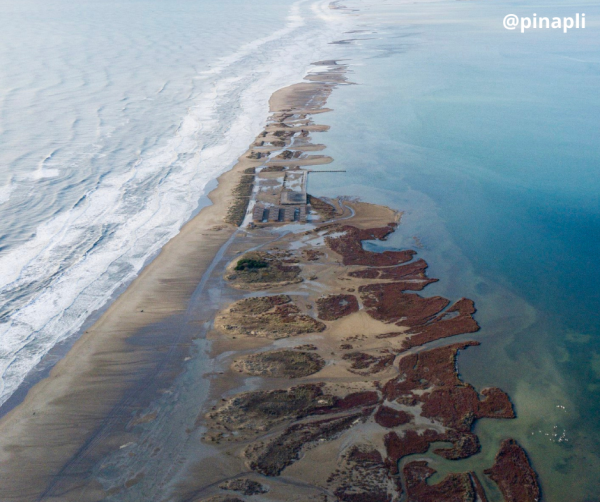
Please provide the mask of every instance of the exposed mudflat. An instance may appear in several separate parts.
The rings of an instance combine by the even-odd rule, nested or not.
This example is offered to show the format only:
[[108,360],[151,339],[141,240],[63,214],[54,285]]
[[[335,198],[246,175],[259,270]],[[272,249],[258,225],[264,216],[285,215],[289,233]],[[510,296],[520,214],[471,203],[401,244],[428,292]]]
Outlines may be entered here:
[[[411,249],[367,250],[364,241],[385,241],[391,233],[402,231],[401,213],[387,207],[348,199],[324,200],[297,191],[293,182],[309,176],[300,166],[328,162],[328,157],[305,155],[323,146],[311,143],[311,134],[329,129],[315,122],[336,86],[346,83],[344,65],[336,64],[333,70],[275,93],[271,101],[272,115],[264,131],[217,191],[217,204],[200,213],[146,271],[116,305],[90,333],[4,424],[5,483],[10,500],[134,500],[153,499],[204,502],[292,501],[349,502],[451,501],[486,502],[492,481],[497,487],[493,496],[511,502],[538,502],[540,490],[525,451],[511,439],[500,445],[495,463],[462,473],[460,459],[472,457],[481,450],[474,426],[479,419],[511,420],[515,416],[509,396],[499,388],[476,389],[458,377],[457,358],[461,350],[476,351],[479,343],[466,336],[479,330],[472,300],[427,295],[427,286],[437,280],[427,276],[428,264]],[[433,483],[433,458],[455,461],[457,472]],[[265,207],[279,207],[276,220],[253,208],[259,190]],[[289,194],[295,191],[307,199],[297,204]]]
[[[513,419],[515,415],[508,395],[496,387],[478,390],[458,377],[456,359],[460,350],[477,350],[478,341],[444,342],[452,337],[478,331],[474,302],[463,297],[454,301],[438,296],[430,297],[418,293],[435,281],[427,276],[427,263],[412,250],[394,250],[378,253],[364,250],[364,240],[384,240],[401,225],[401,215],[385,208],[353,201],[320,201],[331,205],[330,220],[321,221],[308,231],[287,234],[250,253],[239,255],[236,263],[248,263],[277,254],[298,269],[301,282],[283,284],[275,276],[267,294],[257,292],[224,308],[217,316],[211,338],[230,355],[230,371],[254,377],[253,390],[237,393],[213,405],[213,409],[198,420],[208,427],[204,439],[229,457],[232,469],[268,478],[273,490],[261,495],[266,500],[287,500],[278,489],[292,481],[307,500],[339,501],[488,501],[483,485],[475,472],[452,473],[434,485],[426,481],[435,473],[426,459],[431,455],[457,461],[480,452],[479,438],[472,431],[477,419]],[[504,445],[494,467],[485,472],[497,483],[506,500],[534,501],[539,489],[525,453],[518,447]],[[261,338],[259,345],[237,345],[245,354],[237,356],[232,334],[244,338]],[[295,348],[277,348],[287,337],[294,337]],[[218,378],[227,389],[228,371]],[[510,475],[513,470],[525,473],[520,477]]]

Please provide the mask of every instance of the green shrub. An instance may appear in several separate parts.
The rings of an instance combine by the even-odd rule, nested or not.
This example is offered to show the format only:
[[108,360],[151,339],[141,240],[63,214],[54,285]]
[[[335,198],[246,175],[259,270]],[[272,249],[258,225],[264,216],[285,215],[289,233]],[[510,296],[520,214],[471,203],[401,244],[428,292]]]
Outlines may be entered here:
[[234,269],[238,271],[265,268],[269,265],[266,262],[258,260],[245,258],[247,259],[240,259]]

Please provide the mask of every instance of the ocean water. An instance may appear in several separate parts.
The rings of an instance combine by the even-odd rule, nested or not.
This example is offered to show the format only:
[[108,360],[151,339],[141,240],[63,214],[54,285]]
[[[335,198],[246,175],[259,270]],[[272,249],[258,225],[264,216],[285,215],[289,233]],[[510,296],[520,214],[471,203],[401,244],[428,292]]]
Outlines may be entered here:
[[149,0],[5,0],[0,3],[0,263],[0,404],[6,401],[27,374],[54,345],[76,332],[91,312],[103,307],[117,289],[133,279],[142,267],[179,229],[195,211],[208,183],[233,165],[264,125],[272,91],[303,79],[309,64],[332,52],[330,44],[350,23],[347,13],[329,8],[328,0],[275,1]]
[[[331,169],[347,169],[347,174],[323,174],[311,179],[310,192],[331,196],[344,193],[404,210],[403,224],[386,246],[415,248],[430,264],[430,275],[442,280],[426,289],[425,295],[442,294],[454,299],[466,296],[475,299],[482,331],[459,339],[478,339],[482,344],[459,355],[461,377],[477,387],[498,386],[509,392],[519,418],[513,421],[481,420],[476,425],[483,451],[470,459],[455,462],[435,460],[436,480],[448,472],[476,469],[494,502],[503,498],[481,471],[492,464],[502,438],[514,437],[526,448],[541,479],[544,500],[551,502],[588,502],[600,500],[600,332],[599,322],[600,246],[600,51],[600,9],[596,3],[548,1],[534,5],[521,1],[467,2],[445,1],[417,2],[352,1],[345,4],[360,7],[357,24],[365,31],[355,43],[351,77],[358,85],[339,88],[328,103],[336,112],[322,117],[332,128],[322,139],[335,161]],[[565,34],[551,29],[518,33],[502,28],[503,16],[512,13],[522,16],[570,16],[586,12],[588,27]]]
[[[600,497],[600,329],[598,325],[600,230],[599,122],[600,110],[600,8],[593,3],[548,1],[534,5],[519,1],[422,1],[346,0],[351,13],[328,9],[328,1],[211,1],[5,0],[0,3],[0,371],[0,403],[4,402],[51,347],[76,332],[91,312],[102,307],[119,287],[126,284],[195,211],[208,183],[233,164],[265,122],[268,96],[276,89],[301,79],[311,61],[339,56],[347,58],[356,86],[341,86],[329,99],[334,112],[319,117],[333,127],[319,139],[335,159],[332,169],[347,169],[347,173],[312,176],[309,189],[317,195],[353,195],[404,210],[403,224],[386,246],[415,248],[430,264],[430,275],[442,279],[425,291],[455,299],[465,296],[475,299],[482,331],[473,337],[483,344],[459,355],[461,377],[480,388],[497,384],[511,395],[518,417],[515,421],[482,420],[475,426],[483,444],[480,455],[458,462],[434,461],[439,477],[449,471],[477,470],[493,501],[502,500],[499,493],[480,471],[490,465],[502,439],[513,436],[528,450],[548,502],[593,502]],[[501,27],[505,14],[533,15],[554,17],[586,12],[587,30],[510,32]],[[357,38],[342,46],[327,45],[337,38]]]

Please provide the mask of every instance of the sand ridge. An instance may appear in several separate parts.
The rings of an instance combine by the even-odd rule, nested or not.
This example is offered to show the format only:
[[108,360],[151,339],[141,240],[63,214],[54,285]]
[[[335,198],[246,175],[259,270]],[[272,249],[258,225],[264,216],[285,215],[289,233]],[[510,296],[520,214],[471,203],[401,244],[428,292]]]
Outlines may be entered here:
[[[330,61],[331,71],[311,75],[308,81],[274,93],[269,123],[232,171],[219,178],[219,187],[209,195],[214,204],[192,219],[44,380],[32,389],[24,402],[0,421],[0,471],[2,500],[134,500],[144,487],[161,489],[161,499],[200,501],[382,501],[487,500],[477,473],[452,474],[433,486],[425,482],[433,473],[427,459],[432,455],[454,460],[477,454],[479,442],[471,427],[480,418],[510,419],[515,416],[508,396],[498,388],[478,390],[458,378],[456,360],[459,350],[476,350],[477,342],[452,342],[450,337],[479,330],[472,301],[465,299],[450,300],[418,294],[435,279],[426,277],[427,264],[410,249],[371,252],[363,249],[364,240],[384,240],[401,225],[401,213],[388,208],[345,198],[327,200],[308,196],[299,204],[307,210],[295,221],[252,219],[256,188],[291,170],[298,174],[304,166],[330,160],[304,153],[319,148],[310,137],[329,128],[314,122],[326,109],[327,98],[337,86],[346,83],[345,66]],[[166,470],[175,473],[167,484],[156,485],[144,466],[136,464],[134,449],[122,462],[131,461],[138,471],[124,480],[100,478],[99,471],[148,430],[164,431],[186,435],[187,458]],[[186,403],[173,399],[173,409],[153,409],[136,395],[147,382],[158,381],[150,396],[182,393],[185,363],[198,357],[190,331],[202,328],[210,341],[210,355],[219,371],[201,376],[210,379],[210,398],[191,413],[194,426],[184,429],[168,417]],[[490,474],[508,500],[529,501],[540,489],[523,450],[512,442],[504,446]],[[201,299],[220,305],[211,319],[189,309]],[[217,289],[204,291],[205,281],[213,281]]]
[[[251,297],[222,309],[209,336],[216,341],[215,352],[228,354],[229,368],[220,378],[219,392],[232,396],[213,401],[212,409],[198,419],[208,429],[202,439],[216,448],[229,473],[252,471],[264,481],[266,475],[270,489],[263,500],[297,500],[284,494],[287,483],[294,482],[296,496],[304,500],[339,501],[433,501],[442,500],[487,501],[485,490],[476,472],[452,474],[432,486],[425,481],[435,473],[426,460],[413,460],[413,455],[431,454],[456,461],[480,452],[479,440],[472,430],[475,421],[482,418],[509,419],[516,417],[508,395],[496,387],[478,391],[458,377],[456,362],[459,351],[478,346],[478,342],[445,343],[446,338],[478,331],[473,301],[462,297],[456,301],[417,294],[437,279],[427,277],[427,263],[409,249],[370,252],[362,244],[368,240],[384,240],[399,228],[401,214],[384,207],[350,200],[313,200],[309,206],[311,229],[288,234],[230,262],[229,269],[252,259],[258,271],[271,256],[282,256],[300,270],[301,281],[291,285],[275,281],[265,286],[270,296],[262,296],[257,288]],[[244,339],[255,338],[258,331],[245,329],[238,310],[244,302],[281,302],[276,293],[285,291],[285,304],[304,320],[303,329],[285,332],[263,321],[261,341],[248,346]],[[515,471],[532,472],[530,465],[518,465],[526,455],[518,445],[506,462],[516,461],[511,468],[488,470],[508,500],[537,500],[529,495],[539,493],[535,475],[515,476]],[[326,362],[322,369],[313,368],[304,375],[286,375],[286,361],[293,368],[297,359],[280,357],[282,340],[309,347]],[[235,371],[257,376],[240,365],[241,359],[261,361],[260,381],[253,381],[253,390],[235,393],[240,383],[230,376]],[[191,500],[211,500],[209,483],[204,489],[195,490]],[[248,233],[259,232],[278,222],[254,222]],[[232,287],[240,287],[235,276],[226,276]],[[291,114],[280,118],[281,122],[296,115],[294,109],[285,109]],[[294,136],[278,135],[291,142]],[[239,350],[246,355],[236,358]]]

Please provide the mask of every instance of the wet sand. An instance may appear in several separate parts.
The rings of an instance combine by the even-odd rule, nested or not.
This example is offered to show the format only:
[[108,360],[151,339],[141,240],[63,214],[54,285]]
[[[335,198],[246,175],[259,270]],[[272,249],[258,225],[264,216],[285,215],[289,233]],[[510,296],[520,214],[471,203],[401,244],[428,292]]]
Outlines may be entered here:
[[[318,165],[330,159],[318,156],[272,161],[287,150],[316,151],[311,136],[329,129],[314,122],[326,109],[327,99],[336,86],[347,83],[344,65],[322,62],[328,70],[310,74],[308,81],[276,92],[270,101],[271,114],[265,129],[233,169],[219,178],[219,185],[209,196],[213,203],[191,220],[54,368],[49,377],[33,387],[25,400],[0,421],[0,499],[5,500],[170,500],[214,502],[255,500],[260,501],[398,501],[407,498],[420,502],[448,499],[484,501],[494,500],[534,501],[539,494],[535,475],[521,446],[506,442],[494,464],[447,476],[433,486],[425,481],[435,473],[428,464],[431,454],[453,460],[470,457],[480,450],[472,423],[481,418],[512,419],[514,414],[508,395],[494,387],[478,391],[457,377],[457,352],[479,345],[465,336],[478,330],[473,302],[464,298],[448,299],[417,294],[435,280],[426,275],[427,264],[409,249],[372,252],[364,249],[363,241],[384,240],[401,226],[401,214],[387,207],[351,200],[309,200],[307,222],[262,221],[253,217],[248,187],[272,182],[254,171],[275,166],[297,172],[305,165]],[[244,221],[242,229],[230,222]]]
[[[260,165],[263,161],[249,158],[251,147],[233,168],[218,179],[218,186],[208,195],[213,204],[205,208],[182,229],[107,310],[96,323],[87,330],[51,371],[49,376],[32,387],[23,402],[0,420],[0,499],[5,500],[27,500],[54,499],[74,463],[79,464],[86,451],[95,449],[94,460],[122,443],[112,429],[123,429],[130,420],[135,396],[166,374],[165,365],[181,366],[194,334],[189,326],[198,321],[189,310],[195,292],[202,289],[202,278],[211,272],[219,253],[238,230],[236,226],[225,221],[235,198],[232,192],[246,169]],[[300,84],[299,93],[284,89],[275,93],[271,100],[271,111],[275,113],[301,105],[309,95],[316,103],[325,101],[333,84]],[[59,500],[97,500],[102,490],[95,484],[85,497],[77,489],[68,495],[64,491]],[[176,318],[177,334],[165,334],[161,323],[173,323]],[[149,332],[155,333],[152,343],[137,343],[135,339]],[[175,358],[175,354],[181,361],[166,360]]]
[[[430,466],[431,454],[454,461],[478,454],[479,442],[471,427],[480,418],[511,419],[515,417],[508,395],[494,386],[478,391],[458,378],[456,360],[459,350],[477,350],[478,343],[462,336],[457,344],[453,337],[478,331],[471,300],[462,298],[453,303],[441,297],[420,296],[406,291],[421,291],[434,281],[426,275],[427,264],[410,250],[370,252],[357,245],[364,240],[383,240],[397,228],[401,215],[385,207],[342,199],[330,202],[335,210],[309,230],[299,228],[236,258],[224,270],[225,287],[235,291],[219,313],[207,336],[213,341],[210,355],[219,362],[208,405],[198,417],[203,431],[201,439],[211,450],[191,468],[187,479],[176,486],[177,500],[217,502],[233,496],[242,481],[262,491],[259,500],[386,501],[410,500],[420,502],[444,500],[503,500],[495,482],[507,500],[537,501],[539,486],[523,449],[516,443],[500,453],[495,465],[477,465],[476,471],[452,473],[433,485],[423,482],[436,473]],[[264,267],[249,271],[238,265],[249,261],[265,263]]]
[[185,312],[190,298],[216,253],[235,232],[235,226],[223,224],[232,187],[236,182],[236,176],[251,162],[244,158],[234,169],[219,178],[219,185],[209,196],[213,203],[182,228],[180,232],[143,271],[92,327],[85,332],[65,357],[52,369],[50,376],[33,387],[22,404],[5,416],[0,424],[0,473],[3,480],[1,490],[3,500],[33,500],[66,462],[86,441],[140,374],[144,374],[153,364],[153,358],[143,350],[133,350],[126,341],[143,328],[159,322],[176,313]]

